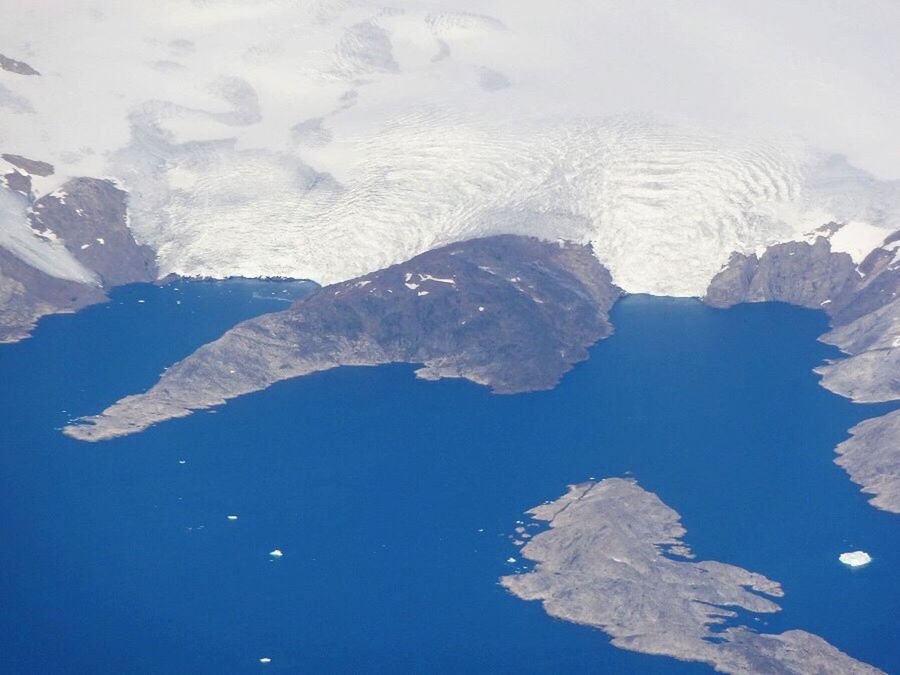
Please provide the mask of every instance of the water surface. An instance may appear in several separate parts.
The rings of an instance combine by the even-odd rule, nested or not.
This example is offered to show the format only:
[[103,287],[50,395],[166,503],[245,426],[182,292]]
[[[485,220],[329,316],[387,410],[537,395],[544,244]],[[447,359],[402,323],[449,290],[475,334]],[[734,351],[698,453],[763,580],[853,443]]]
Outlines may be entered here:
[[[510,672],[711,672],[708,667],[616,650],[603,633],[549,618],[538,604],[516,600],[496,584],[499,577],[521,568],[509,536],[524,509],[563,494],[566,484],[594,477],[632,475],[681,514],[697,556],[737,564],[783,582],[785,611],[754,624],[767,631],[801,628],[819,634],[846,652],[887,670],[900,671],[895,617],[900,607],[900,517],[874,510],[833,460],[833,447],[853,424],[891,408],[855,405],[818,387],[812,368],[837,351],[814,340],[827,326],[822,314],[774,304],[712,310],[695,301],[628,297],[612,311],[616,332],[550,392],[498,397],[466,381],[417,382],[410,366],[341,369],[279,384],[217,410],[166,423],[135,436],[90,445],[66,438],[57,429],[74,416],[95,413],[122,395],[150,387],[162,369],[246,317],[280,308],[303,287],[263,282],[185,283],[160,288],[140,285],[119,289],[111,303],[43,321],[31,340],[0,347],[0,514],[4,541],[0,553],[0,670],[7,672]],[[867,549],[876,559],[866,568],[851,571],[836,561],[840,551]],[[280,561],[268,557],[274,547],[285,551]]]

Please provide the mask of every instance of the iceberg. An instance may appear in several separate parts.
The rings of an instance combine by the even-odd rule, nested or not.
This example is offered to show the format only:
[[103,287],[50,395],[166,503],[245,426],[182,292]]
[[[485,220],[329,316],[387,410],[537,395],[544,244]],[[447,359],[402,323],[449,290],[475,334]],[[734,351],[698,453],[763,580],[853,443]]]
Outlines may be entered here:
[[273,549],[269,554],[270,556],[275,558],[279,558],[283,556],[283,552],[279,549]]
[[849,552],[842,553],[839,557],[839,561],[844,564],[853,567],[861,566],[868,564],[872,560],[870,555],[863,551],[855,551]]

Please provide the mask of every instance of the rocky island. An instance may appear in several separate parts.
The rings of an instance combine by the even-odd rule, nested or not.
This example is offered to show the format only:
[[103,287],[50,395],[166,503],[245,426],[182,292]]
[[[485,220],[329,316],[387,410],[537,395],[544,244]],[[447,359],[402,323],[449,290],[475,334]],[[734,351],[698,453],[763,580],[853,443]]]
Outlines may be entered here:
[[97,416],[85,418],[65,428],[65,433],[78,439],[95,441],[138,432],[153,424],[221,404],[240,395],[260,390],[278,381],[344,365],[367,366],[399,362],[423,365],[416,374],[424,379],[463,378],[489,387],[499,394],[552,388],[574,363],[587,358],[587,348],[613,331],[606,315],[621,293],[588,246],[509,235],[460,242],[424,253],[408,261],[356,279],[320,288],[285,310],[245,321],[167,370],[157,384],[144,394],[126,397]]
[[773,599],[785,595],[779,583],[739,567],[715,561],[697,561],[683,539],[686,533],[676,512],[632,480],[613,478],[570,486],[568,493],[556,500],[531,509],[528,514],[550,528],[536,535],[520,550],[523,557],[536,563],[533,571],[503,577],[500,583],[521,600],[541,600],[546,613],[559,619],[598,628],[611,636],[613,646],[633,651],[707,663],[722,673],[793,673],[872,674],[882,672],[847,655],[818,636],[802,630],[791,630],[778,634],[759,633],[749,627],[736,610],[768,614],[781,609]]

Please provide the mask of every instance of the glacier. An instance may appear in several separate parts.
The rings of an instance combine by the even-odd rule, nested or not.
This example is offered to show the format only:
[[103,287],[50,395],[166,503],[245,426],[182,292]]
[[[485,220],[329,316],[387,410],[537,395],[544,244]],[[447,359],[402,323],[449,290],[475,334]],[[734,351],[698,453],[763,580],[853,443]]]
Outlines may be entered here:
[[[35,191],[46,195],[72,176],[110,178],[129,193],[129,223],[137,240],[157,251],[160,275],[310,278],[324,285],[357,277],[450,242],[506,232],[588,243],[625,291],[700,296],[732,252],[752,253],[776,242],[800,239],[825,222],[846,222],[841,248],[860,256],[900,225],[900,160],[893,151],[900,95],[892,83],[900,58],[892,37],[900,30],[900,11],[894,3],[874,0],[862,13],[850,2],[834,1],[827,8],[703,1],[675,9],[649,2],[608,2],[565,12],[538,2],[448,0],[441,3],[322,0],[225,0],[215,3],[169,0],[164,10],[141,3],[74,0],[47,12],[36,6],[9,14],[0,29],[6,56],[27,63],[39,76],[0,71],[0,149],[55,164],[56,174],[32,177]],[[84,274],[60,258],[60,277]],[[10,246],[18,255],[37,255],[18,243]],[[842,18],[850,12],[859,22],[850,28]]]

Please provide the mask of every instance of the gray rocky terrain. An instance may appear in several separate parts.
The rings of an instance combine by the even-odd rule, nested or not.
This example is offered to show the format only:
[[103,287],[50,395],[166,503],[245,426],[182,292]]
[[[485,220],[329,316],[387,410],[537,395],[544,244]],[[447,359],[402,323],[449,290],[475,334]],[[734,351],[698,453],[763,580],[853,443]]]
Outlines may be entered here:
[[847,470],[853,481],[863,486],[865,492],[875,495],[870,501],[874,506],[897,513],[900,499],[900,454],[897,449],[900,436],[900,411],[894,411],[883,416],[863,421],[849,430],[851,437],[837,446],[836,450],[839,456],[836,462]]
[[621,293],[589,247],[508,235],[472,240],[436,249],[372,274],[319,289],[284,311],[265,315],[240,324],[169,369],[149,392],[122,399],[100,414],[66,427],[65,433],[78,439],[94,441],[137,432],[155,423],[220,404],[235,397],[266,388],[275,382],[344,365],[369,366],[399,362],[423,364],[416,374],[428,380],[454,376],[482,384],[501,394],[552,388],[573,363],[587,358],[586,348],[613,331],[606,314]]
[[155,254],[151,248],[137,243],[127,225],[127,195],[110,181],[90,178],[76,178],[68,181],[58,190],[37,200],[33,205],[29,216],[32,228],[39,233],[61,239],[71,254],[87,268],[97,273],[106,288],[142,281],[147,282],[157,279]]
[[17,341],[27,337],[40,317],[48,314],[77,311],[85,306],[103,301],[106,296],[100,287],[52,277],[29,265],[0,246],[0,343]]
[[31,175],[15,170],[0,176],[0,186],[14,192],[30,198],[32,193],[32,186]]
[[798,629],[778,634],[759,633],[750,628],[736,610],[767,614],[781,610],[773,599],[785,595],[777,582],[739,567],[715,561],[697,561],[683,539],[685,532],[677,513],[634,481],[614,478],[571,486],[567,495],[528,511],[535,520],[545,522],[550,528],[536,535],[521,550],[521,555],[537,564],[532,571],[501,578],[502,585],[522,600],[541,600],[546,613],[560,619],[597,628],[612,636],[612,644],[622,649],[707,663],[722,673],[877,673],[881,671],[850,657],[818,636]]
[[0,157],[16,167],[21,169],[29,174],[44,177],[51,175],[55,172],[52,164],[38,160],[33,160],[16,154],[2,153]]
[[77,280],[55,276],[35,266],[35,262],[22,252],[22,239],[8,238],[6,245],[0,242],[0,342],[13,342],[27,337],[39,318],[49,314],[75,311],[87,305],[103,301],[106,297],[105,291],[115,286],[142,281],[154,281],[157,277],[155,254],[149,247],[138,244],[132,235],[127,218],[127,195],[110,181],[90,178],[73,178],[52,193],[36,198],[32,192],[32,177],[52,175],[53,167],[48,163],[16,155],[3,154],[2,159],[16,168],[0,177],[0,196],[12,211],[4,212],[5,217],[26,219],[28,224],[19,236],[33,241],[23,249],[33,253],[52,241],[61,247],[94,278]]
[[900,396],[900,349],[893,348],[867,350],[844,359],[835,360],[828,365],[814,369],[823,376],[820,384],[831,391],[861,403],[871,403],[897,400]]
[[[742,302],[779,301],[824,311],[830,316],[831,330],[819,339],[840,349],[848,356],[833,360],[816,369],[825,388],[860,403],[888,402],[900,399],[900,276],[900,262],[897,258],[898,233],[888,237],[857,266],[847,253],[833,252],[826,236],[819,236],[812,243],[793,242],[771,246],[760,256],[734,254],[726,267],[710,283],[704,301],[714,307],[729,307]],[[858,434],[837,449],[843,454],[837,461],[865,491],[877,495],[870,501],[880,508],[900,514],[900,426],[885,419],[869,421],[882,431],[878,434]],[[840,229],[840,224],[822,229],[828,234]]]
[[819,310],[830,299],[840,296],[855,274],[855,266],[850,256],[844,253],[832,253],[828,239],[819,236],[812,244],[804,242],[791,242],[770,246],[760,258],[755,255],[733,254],[727,266],[711,282],[706,292],[705,301],[712,306],[727,307],[743,302],[779,301]]
[[2,54],[0,54],[0,69],[9,72],[21,75],[40,75],[40,73],[28,64],[24,62],[13,59]]

